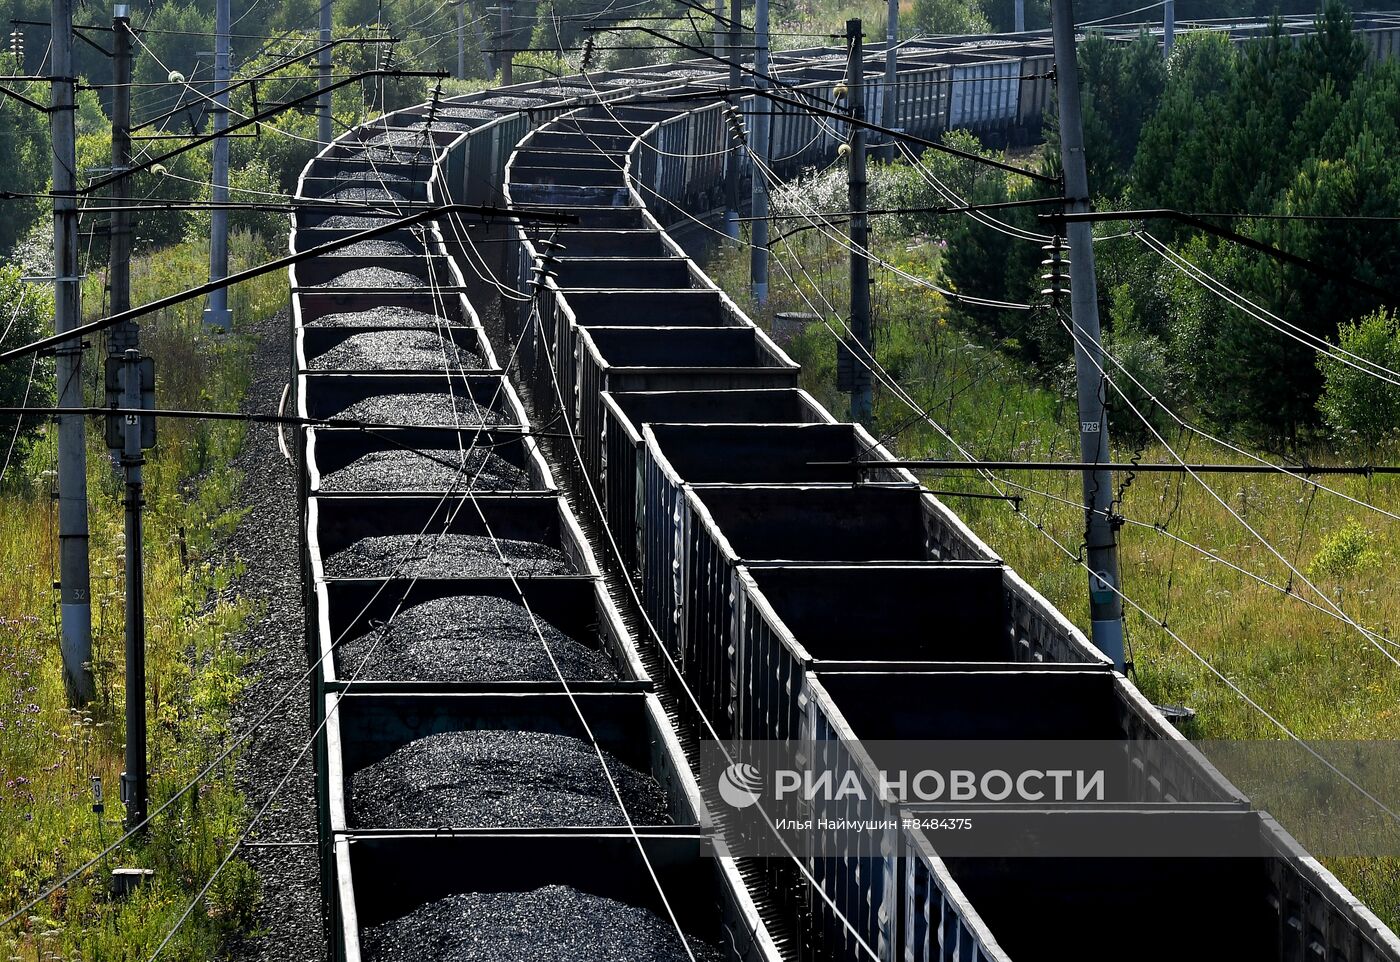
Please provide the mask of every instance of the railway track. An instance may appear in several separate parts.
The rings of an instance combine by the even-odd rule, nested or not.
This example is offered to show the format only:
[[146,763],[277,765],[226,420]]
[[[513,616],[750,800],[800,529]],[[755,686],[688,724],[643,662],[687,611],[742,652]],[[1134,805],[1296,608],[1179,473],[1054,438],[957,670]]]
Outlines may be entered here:
[[[482,225],[455,215],[291,268],[296,413],[396,425],[368,430],[308,427],[298,436],[309,659],[314,663],[323,890],[336,959],[499,958],[955,959],[1118,958],[1130,939],[1137,958],[1400,959],[1400,942],[1263,813],[1256,812],[1068,622],[903,468],[858,473],[853,462],[891,459],[865,430],[838,422],[797,386],[797,366],[691,261],[666,228],[704,222],[731,171],[764,177],[730,141],[730,117],[753,111],[753,97],[726,105],[720,66],[694,63],[572,77],[421,104],[352,130],[307,165],[299,195],[346,205],[295,214],[294,251],[379,223],[414,204],[507,204],[512,211],[576,217],[564,226],[521,219]],[[870,781],[869,739],[986,739],[1116,739],[1132,757],[1114,798],[1131,828],[1158,817],[1252,839],[1257,858],[1121,859],[1111,876],[1090,860],[944,858],[923,829],[902,827],[875,841],[850,831],[822,856],[735,857],[713,846],[737,821],[700,772],[706,745],[777,744],[833,759]],[[1045,49],[1023,39],[915,45],[900,53],[899,126],[927,137],[955,125],[1007,143],[1031,136],[1049,99]],[[773,117],[773,170],[778,176],[833,155],[844,134],[838,122],[794,109]],[[774,58],[788,97],[827,104],[845,54],[821,49]],[[1181,907],[1193,922],[1133,940],[1143,904]],[[1372,49],[1394,50],[1396,26],[1375,20]],[[879,117],[883,87],[871,84],[867,115]]]

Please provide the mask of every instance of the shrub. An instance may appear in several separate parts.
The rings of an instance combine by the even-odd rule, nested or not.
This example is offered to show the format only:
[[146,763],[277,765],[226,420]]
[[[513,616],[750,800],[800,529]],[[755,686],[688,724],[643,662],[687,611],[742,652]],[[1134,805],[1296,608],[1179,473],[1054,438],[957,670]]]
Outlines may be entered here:
[[[23,345],[44,333],[52,317],[52,295],[46,285],[22,283],[20,267],[0,265],[0,346],[7,348]],[[0,406],[13,407],[43,407],[53,402],[52,362],[41,359],[31,364],[31,359],[21,359],[0,367]],[[17,447],[44,423],[43,418],[29,417],[20,424],[22,431],[16,432],[17,418],[12,415],[0,415],[0,465],[6,460],[13,441]]]
[[[1322,356],[1318,361],[1325,382],[1317,406],[1334,438],[1352,440],[1373,451],[1383,442],[1394,436],[1400,425],[1400,389],[1365,370],[1366,364],[1351,358],[1345,363],[1334,356]],[[1393,371],[1400,368],[1400,315],[1381,310],[1339,327],[1339,345],[1345,352]]]
[[1309,574],[1339,578],[1369,570],[1379,564],[1380,556],[1374,546],[1374,535],[1354,519],[1349,519],[1343,526],[1327,538],[1309,566]]

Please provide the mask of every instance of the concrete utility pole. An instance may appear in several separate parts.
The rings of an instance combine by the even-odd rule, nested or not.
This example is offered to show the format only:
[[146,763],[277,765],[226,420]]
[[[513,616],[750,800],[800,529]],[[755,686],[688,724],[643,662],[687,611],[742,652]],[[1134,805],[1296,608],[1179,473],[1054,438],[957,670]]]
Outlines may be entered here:
[[[319,40],[321,48],[318,57],[319,82],[322,89],[328,88],[331,83],[332,63],[330,44],[332,35],[332,15],[331,0],[321,0],[319,11]],[[327,90],[319,97],[318,124],[318,138],[323,145],[331,143],[333,139],[332,124],[332,93]]]
[[[142,415],[124,415],[122,463],[125,475],[125,496],[126,592],[125,619],[126,741],[122,793],[126,808],[125,828],[132,830],[146,820],[148,789],[146,749],[146,709],[142,506],[143,494]],[[142,360],[139,351],[132,349],[124,353],[120,382],[123,408],[136,411],[143,407]]]
[[[132,35],[130,31],[128,5],[120,4],[113,8],[113,85],[111,152],[111,166],[114,173],[127,170],[130,165],[130,120],[132,61]],[[111,202],[114,209],[110,216],[109,245],[109,292],[111,313],[122,313],[130,308],[130,276],[131,234],[130,215],[119,209],[130,199],[130,182],[126,177],[112,183]],[[124,322],[107,331],[107,356],[122,357],[128,349],[138,346],[139,328],[135,322]],[[113,451],[113,458],[120,457],[120,451]]]
[[[1110,461],[1105,383],[1100,368],[1105,363],[1101,349],[1092,230],[1089,222],[1071,221],[1066,225],[1070,259],[1070,297],[1075,343],[1076,374],[1082,462],[1105,463]],[[1121,670],[1124,666],[1123,620],[1115,526],[1109,518],[1113,501],[1112,473],[1107,470],[1090,470],[1083,473],[1083,494],[1086,511],[1086,542],[1090,570],[1090,604],[1093,642]],[[1076,53],[1072,0],[1052,0],[1053,46],[1060,121],[1060,144],[1067,214],[1087,212],[1090,208]]]
[[[228,126],[229,94],[227,88],[230,81],[230,0],[215,0],[216,12],[214,70],[215,98],[214,133],[222,133]],[[228,275],[228,211],[216,208],[211,213],[210,258],[210,282],[221,280]],[[229,139],[220,135],[213,143],[212,184],[212,200],[215,205],[228,203]],[[225,286],[212,291],[202,317],[205,325],[226,332],[231,330],[231,313],[228,307],[228,291]]]
[[[85,703],[95,695],[91,666],[92,655],[85,432],[84,416],[71,413],[58,418],[58,456],[61,646],[65,681],[71,701]],[[75,67],[73,57],[72,0],[51,0],[52,59],[51,114],[54,245],[55,333],[64,333],[80,323],[80,279],[78,275],[78,223],[76,197],[75,120]],[[56,349],[58,407],[83,407],[82,343],[75,339]]]
[[723,58],[726,45],[724,21],[725,0],[714,0],[714,25],[712,33],[713,53],[716,58]]
[[[1015,0],[1014,5],[1014,32],[1021,33],[1025,31],[1025,0]],[[1171,0],[1166,0],[1169,4]]]
[[[486,18],[484,13],[482,18],[472,17],[471,24],[477,45],[482,57],[483,66],[486,76],[490,78],[495,76],[495,69],[492,57],[489,51],[490,45],[483,22]],[[462,0],[464,10],[468,10],[469,0]]]
[[870,289],[869,264],[867,254],[868,240],[866,152],[866,129],[858,123],[865,120],[862,21],[853,18],[845,24],[850,53],[847,68],[846,82],[849,111],[855,123],[850,124],[848,166],[849,234],[852,247],[850,266],[850,323],[853,360],[850,412],[851,420],[868,426],[872,419],[871,358],[873,354],[870,321]]
[[[768,203],[767,182],[758,167],[759,161],[766,165],[769,159],[770,107],[761,97],[755,97],[752,137],[752,149],[755,157],[754,172],[751,182],[751,275],[753,295],[759,306],[767,303],[769,274],[768,253]],[[766,77],[769,72],[769,11],[768,0],[755,0],[755,52],[754,56],[755,84],[759,89],[767,86]]]
[[456,75],[458,79],[466,79],[465,36],[466,19],[465,14],[465,0],[459,0],[455,3],[457,27],[457,64]]
[[[738,240],[740,233],[739,225],[740,173],[740,153],[737,149],[729,152],[726,182],[726,211],[724,232],[733,240]],[[728,57],[730,63],[729,76],[729,88],[736,89],[741,85],[740,60],[742,0],[730,0],[729,48]]]
[[1165,60],[1170,58],[1174,42],[1174,0],[1164,0],[1163,9],[1164,24],[1163,43],[1163,54]]
[[[896,86],[899,6],[899,0],[888,0],[887,11],[884,87],[883,94],[881,124],[888,129],[896,129],[898,121],[897,103],[898,99]],[[882,153],[883,159],[888,163],[892,163],[896,155],[896,145],[893,137],[889,137],[887,146]]]
[[501,50],[499,58],[501,73],[501,85],[508,86],[513,84],[513,52],[512,19],[513,5],[511,0],[500,0],[499,12],[500,16],[500,44]]

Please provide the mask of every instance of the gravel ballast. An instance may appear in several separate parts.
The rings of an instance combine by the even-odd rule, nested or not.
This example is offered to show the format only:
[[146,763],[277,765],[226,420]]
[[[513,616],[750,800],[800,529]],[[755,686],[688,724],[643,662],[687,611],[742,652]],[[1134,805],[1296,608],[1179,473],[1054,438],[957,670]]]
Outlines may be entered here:
[[686,944],[698,962],[719,962],[724,956],[714,947],[687,934],[684,945],[671,921],[649,910],[565,886],[551,885],[527,892],[459,893],[418,907],[403,917],[362,930],[366,958],[375,962],[538,962],[545,958],[578,962],[688,962]]
[[479,370],[485,365],[481,355],[464,347],[451,338],[432,331],[416,330],[380,330],[353,335],[311,360],[311,370],[339,370],[366,371],[373,370]]
[[[277,794],[238,854],[257,872],[260,892],[250,932],[229,951],[234,962],[281,962],[325,958],[326,941],[323,933],[318,859],[314,758],[311,752],[297,758],[309,736],[306,715],[310,687],[307,680],[306,621],[301,602],[298,491],[295,471],[279,453],[277,425],[250,423],[235,465],[242,473],[238,499],[250,509],[221,550],[244,563],[231,588],[257,605],[257,614],[231,642],[251,659],[244,670],[251,682],[238,698],[230,723],[231,737],[250,736],[237,758],[236,783],[253,812]],[[287,377],[287,359],[290,352],[288,316],[285,310],[263,319],[239,319],[237,330],[257,339],[245,409],[256,412],[276,409]]]
[[434,314],[400,306],[385,306],[368,310],[328,314],[307,323],[305,327],[415,327],[434,328],[450,322]]
[[[353,825],[362,828],[416,828],[444,826],[480,828],[626,825],[626,820],[594,747],[586,739],[549,732],[475,729],[437,733],[412,741],[352,775]],[[604,751],[607,767],[634,825],[670,824],[664,791],[654,779]]]
[[[455,577],[503,577],[508,573],[491,539],[487,536],[452,533],[419,535],[415,534],[369,536],[325,558],[325,576],[337,578],[396,577],[450,578]],[[572,567],[560,549],[537,543],[498,538],[500,549],[517,575],[534,576],[572,573]]]
[[318,288],[340,288],[409,289],[416,288],[427,289],[431,286],[423,279],[409,273],[380,267],[365,267],[348,271],[328,281],[310,286]]
[[[414,450],[397,448],[368,453],[342,468],[321,476],[320,490],[326,492],[353,491],[385,492],[400,491],[442,491],[452,488],[461,491],[514,491],[531,489],[527,471],[486,448],[470,448],[464,452],[457,448],[423,448],[426,457]],[[443,460],[461,468],[449,467]]]
[[456,682],[549,681],[558,678],[554,664],[567,680],[614,680],[618,675],[605,653],[573,638],[537,615],[538,631],[520,602],[495,596],[459,595],[433,599],[404,609],[386,626],[340,643],[335,650],[339,676],[373,680]]
[[381,424],[404,425],[500,425],[505,419],[500,412],[479,403],[469,395],[440,392],[406,392],[396,394],[378,395],[355,402],[339,413],[336,417]]

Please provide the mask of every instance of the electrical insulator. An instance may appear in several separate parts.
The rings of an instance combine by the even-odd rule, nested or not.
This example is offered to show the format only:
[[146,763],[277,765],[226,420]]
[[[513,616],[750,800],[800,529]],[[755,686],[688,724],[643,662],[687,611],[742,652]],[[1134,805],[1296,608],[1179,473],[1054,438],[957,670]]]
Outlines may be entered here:
[[730,103],[727,107],[727,119],[730,126],[733,137],[741,143],[746,143],[746,131],[742,116],[737,106]]
[[1041,296],[1053,307],[1058,307],[1060,298],[1069,292],[1068,268],[1070,263],[1064,256],[1065,246],[1061,237],[1056,236],[1050,244],[1043,245],[1041,249],[1049,255],[1041,261],[1041,266],[1048,271],[1041,274],[1041,278],[1048,285],[1040,291]]
[[10,35],[10,51],[22,64],[24,57],[24,36],[23,31],[19,29],[14,29]]
[[595,38],[591,33],[585,40],[582,49],[581,71],[585,72],[589,69],[594,49]]
[[[430,131],[436,119],[436,112],[439,107],[439,102],[441,94],[441,81],[439,80],[432,89],[426,118],[426,129]],[[380,78],[379,83],[382,85],[384,79]]]

